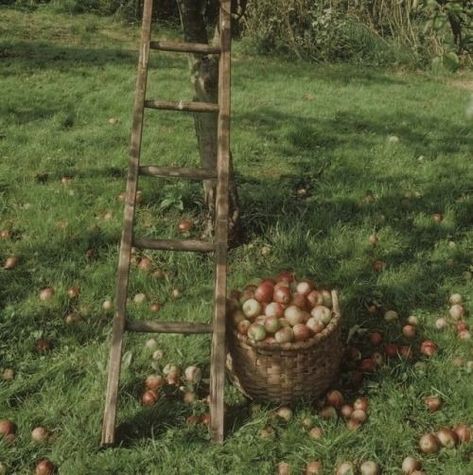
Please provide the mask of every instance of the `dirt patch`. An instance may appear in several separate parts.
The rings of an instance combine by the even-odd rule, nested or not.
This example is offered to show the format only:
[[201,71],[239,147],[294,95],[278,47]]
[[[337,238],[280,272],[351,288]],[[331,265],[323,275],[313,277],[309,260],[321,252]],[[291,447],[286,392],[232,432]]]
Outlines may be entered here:
[[456,88],[468,91],[473,92],[473,78],[468,78],[464,77],[466,78],[458,78],[452,79],[448,81],[448,84]]

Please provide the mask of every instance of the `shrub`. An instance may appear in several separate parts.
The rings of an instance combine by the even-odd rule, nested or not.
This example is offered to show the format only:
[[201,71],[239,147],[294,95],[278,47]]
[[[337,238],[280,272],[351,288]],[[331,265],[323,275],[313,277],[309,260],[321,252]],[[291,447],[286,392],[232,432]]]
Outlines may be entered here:
[[378,63],[401,62],[429,63],[433,57],[445,55],[455,50],[459,53],[469,52],[469,48],[473,48],[473,2],[454,0],[409,0],[388,2],[380,0],[270,0],[253,0],[248,2],[245,26],[245,34],[249,42],[260,52],[276,51],[319,61],[365,61]]

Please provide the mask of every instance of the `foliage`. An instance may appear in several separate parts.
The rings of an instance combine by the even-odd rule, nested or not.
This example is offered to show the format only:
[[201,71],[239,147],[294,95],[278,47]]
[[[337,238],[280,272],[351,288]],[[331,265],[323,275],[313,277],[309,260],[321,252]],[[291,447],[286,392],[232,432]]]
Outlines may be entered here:
[[400,56],[419,63],[433,57],[452,52],[461,53],[470,52],[473,12],[472,7],[473,3],[455,0],[407,0],[388,2],[381,0],[362,0],[358,1],[344,0],[255,0],[249,2],[246,19],[246,33],[259,51],[277,51],[295,54],[299,57],[325,61],[342,60],[381,62],[391,62]]

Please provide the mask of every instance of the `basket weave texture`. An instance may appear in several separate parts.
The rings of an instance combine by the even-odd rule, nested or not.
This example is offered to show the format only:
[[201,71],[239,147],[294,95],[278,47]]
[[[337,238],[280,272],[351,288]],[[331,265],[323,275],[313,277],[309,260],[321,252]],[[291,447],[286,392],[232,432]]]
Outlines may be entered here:
[[228,333],[228,346],[227,369],[230,379],[246,396],[258,401],[266,401],[281,404],[289,404],[301,399],[312,400],[321,396],[330,386],[338,376],[343,350],[341,340],[341,316],[336,292],[332,290],[333,317],[324,330],[307,341],[295,343],[275,344],[269,344],[262,342],[253,342],[233,328]]

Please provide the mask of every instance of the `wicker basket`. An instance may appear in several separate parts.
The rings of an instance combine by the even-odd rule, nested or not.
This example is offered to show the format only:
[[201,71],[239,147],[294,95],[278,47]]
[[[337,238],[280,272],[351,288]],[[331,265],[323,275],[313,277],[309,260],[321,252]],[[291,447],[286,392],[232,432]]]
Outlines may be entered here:
[[288,404],[300,399],[311,400],[318,398],[326,391],[338,376],[343,349],[341,342],[341,316],[336,292],[332,291],[333,310],[334,314],[331,321],[324,330],[307,341],[295,343],[275,344],[270,344],[262,342],[252,342],[245,336],[240,334],[233,328],[228,333],[227,371],[231,380],[247,397],[259,401],[266,401],[282,404]]

